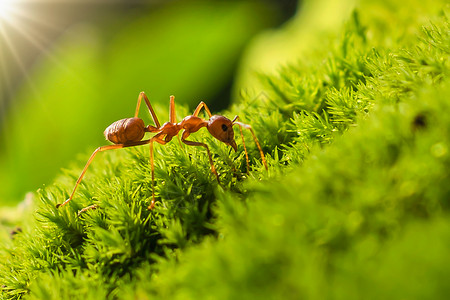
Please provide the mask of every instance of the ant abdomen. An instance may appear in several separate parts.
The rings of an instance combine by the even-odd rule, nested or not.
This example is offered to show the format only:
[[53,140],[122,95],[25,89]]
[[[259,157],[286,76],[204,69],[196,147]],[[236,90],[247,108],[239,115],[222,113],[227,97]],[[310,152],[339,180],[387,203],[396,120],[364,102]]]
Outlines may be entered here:
[[144,137],[145,131],[145,125],[143,120],[139,118],[136,117],[132,118],[128,118],[119,120],[113,123],[105,129],[104,134],[106,139],[110,141],[115,144],[126,144],[132,142],[136,142],[140,141]]

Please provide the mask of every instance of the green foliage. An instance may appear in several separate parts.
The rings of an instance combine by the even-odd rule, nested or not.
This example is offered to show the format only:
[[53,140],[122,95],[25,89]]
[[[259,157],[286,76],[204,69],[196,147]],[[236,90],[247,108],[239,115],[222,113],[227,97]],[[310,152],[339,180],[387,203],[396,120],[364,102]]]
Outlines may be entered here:
[[[2,296],[13,299],[25,298],[46,299],[76,298],[141,299],[159,298],[172,299],[276,299],[323,298],[350,299],[373,298],[444,299],[449,293],[450,202],[450,128],[449,75],[450,32],[446,11],[425,26],[421,33],[410,33],[394,45],[374,42],[368,32],[378,30],[355,12],[341,36],[330,37],[330,48],[320,50],[308,61],[285,67],[276,75],[260,75],[267,87],[264,93],[257,96],[245,95],[242,103],[231,108],[225,115],[238,114],[244,122],[252,125],[266,154],[269,170],[265,170],[250,134],[244,131],[252,169],[246,175],[246,163],[241,141],[236,154],[201,130],[191,137],[209,144],[223,185],[219,186],[211,172],[204,149],[183,146],[175,140],[164,146],[156,145],[155,163],[157,206],[152,212],[146,209],[151,200],[151,180],[147,147],[103,153],[93,163],[75,197],[68,206],[56,210],[55,205],[67,198],[86,156],[76,167],[66,171],[54,184],[39,191],[35,214],[24,222],[23,232],[17,234],[0,249]],[[92,204],[100,206],[77,216],[79,209]],[[186,115],[186,109],[181,108],[177,115]]]

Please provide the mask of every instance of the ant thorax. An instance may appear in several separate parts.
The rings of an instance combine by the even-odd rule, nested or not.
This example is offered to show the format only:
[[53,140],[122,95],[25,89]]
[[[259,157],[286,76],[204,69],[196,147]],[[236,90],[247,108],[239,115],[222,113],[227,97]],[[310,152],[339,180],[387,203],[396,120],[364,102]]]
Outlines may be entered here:
[[207,127],[208,122],[201,118],[196,116],[191,115],[186,117],[179,123],[176,125],[180,126],[180,129],[184,129],[192,133],[196,132],[203,127]]

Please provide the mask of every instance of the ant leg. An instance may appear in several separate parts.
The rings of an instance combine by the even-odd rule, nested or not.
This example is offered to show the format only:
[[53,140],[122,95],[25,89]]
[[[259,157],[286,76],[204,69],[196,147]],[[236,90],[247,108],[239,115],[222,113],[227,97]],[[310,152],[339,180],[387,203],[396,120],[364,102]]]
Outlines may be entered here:
[[[248,174],[250,169],[248,153],[245,143],[244,135],[243,134],[242,128],[243,127],[239,126],[239,129],[241,137],[243,144],[246,159],[247,169],[247,174]],[[239,117],[237,116],[236,115],[232,121],[232,125]]]
[[159,135],[160,134],[156,135],[149,141],[150,147],[150,164],[151,168],[152,186],[152,199],[151,203],[148,207],[148,210],[152,210],[154,207],[155,203],[155,199],[154,176],[154,158],[153,145],[153,141],[155,141],[163,145],[165,145],[167,142],[160,138],[159,139]]
[[238,121],[235,121],[240,118],[237,116],[232,120],[233,124],[236,124],[240,126],[239,128],[244,145],[244,149],[246,154],[247,163],[247,167],[249,170],[249,163],[248,156],[244,141],[243,133],[241,127],[248,129],[249,129],[258,148],[260,153],[261,159],[267,171],[268,169],[268,167],[265,159],[264,154],[261,147],[259,142],[251,126],[252,125],[242,123]]
[[[170,100],[169,117],[169,122],[173,124],[177,124],[176,117],[175,103],[174,101],[175,97],[172,95],[171,97],[170,95]],[[177,138],[181,148],[183,148],[181,141],[178,134],[177,133]]]
[[239,126],[239,129],[243,144],[246,160],[247,168],[247,174],[249,173],[250,169],[248,153],[245,143],[244,135],[243,134],[242,128],[243,127]]
[[193,146],[201,146],[206,148],[211,168],[212,173],[215,174],[217,180],[220,186],[221,183],[220,182],[219,176],[214,166],[211,154],[209,148],[206,144],[203,143],[186,140],[186,139],[190,134],[190,132],[185,130],[182,135],[182,139],[181,137],[182,142],[188,145]]
[[199,113],[202,108],[204,108],[207,113],[210,119],[212,116],[212,115],[209,109],[206,104],[202,101],[201,101],[195,110],[193,114],[193,116],[198,116]]
[[61,207],[65,205],[69,202],[70,202],[73,197],[78,186],[87,170],[88,167],[98,152],[115,149],[123,148],[124,144],[118,144],[114,145],[110,145],[99,147],[94,151],[88,160],[85,166],[76,183],[71,195],[70,196],[67,200],[60,204],[57,204],[56,207],[57,208]]
[[93,204],[93,205],[88,206],[78,211],[78,217],[82,215],[85,212],[92,209],[94,210],[98,208],[98,205],[97,204]]
[[145,93],[143,92],[142,91],[139,95],[135,113],[134,117],[137,117],[139,112],[140,106],[142,99],[143,98],[148,108],[152,118],[157,128],[160,128],[160,124],[155,112],[154,111]]
[[72,200],[73,197],[77,188],[85,174],[89,166],[98,152],[102,152],[108,150],[118,149],[123,148],[136,146],[143,145],[149,143],[151,139],[150,140],[146,140],[127,144],[118,144],[102,146],[97,148],[92,154],[88,160],[77,181],[69,199],[60,204],[56,204],[56,208],[62,207]]
[[150,142],[150,161],[151,169],[152,187],[152,199],[151,203],[148,207],[148,210],[150,210],[154,208],[155,202],[155,197],[154,178],[154,163],[153,146],[153,142]]
[[169,115],[169,119],[170,123],[175,124],[176,122],[176,117],[175,104],[174,100],[175,98],[172,94],[170,97],[170,104]]

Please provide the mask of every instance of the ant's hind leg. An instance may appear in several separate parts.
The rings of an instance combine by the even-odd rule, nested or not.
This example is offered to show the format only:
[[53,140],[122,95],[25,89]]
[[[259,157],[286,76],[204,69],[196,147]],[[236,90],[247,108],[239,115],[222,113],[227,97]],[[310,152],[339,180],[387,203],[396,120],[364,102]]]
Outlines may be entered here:
[[122,144],[117,144],[113,145],[109,145],[100,147],[95,150],[90,157],[87,162],[78,179],[76,182],[75,186],[70,196],[67,200],[60,204],[57,204],[56,207],[57,208],[61,207],[65,205],[72,200],[73,197],[77,188],[85,174],[87,170],[87,169],[98,152],[115,149],[123,148],[125,146]]
[[136,118],[137,117],[139,112],[140,106],[142,99],[143,98],[148,108],[152,118],[157,128],[160,128],[160,124],[155,112],[154,111],[149,100],[144,92],[141,92],[139,95],[138,99],[135,113],[134,117]]
[[89,166],[98,152],[104,152],[102,151],[117,149],[131,147],[147,144],[156,136],[151,139],[125,144],[118,144],[102,146],[96,149],[92,154],[88,160],[83,170],[78,179],[70,197],[65,201],[63,203],[55,205],[57,209],[58,208],[65,205],[72,200],[73,197],[77,188],[85,174]]

